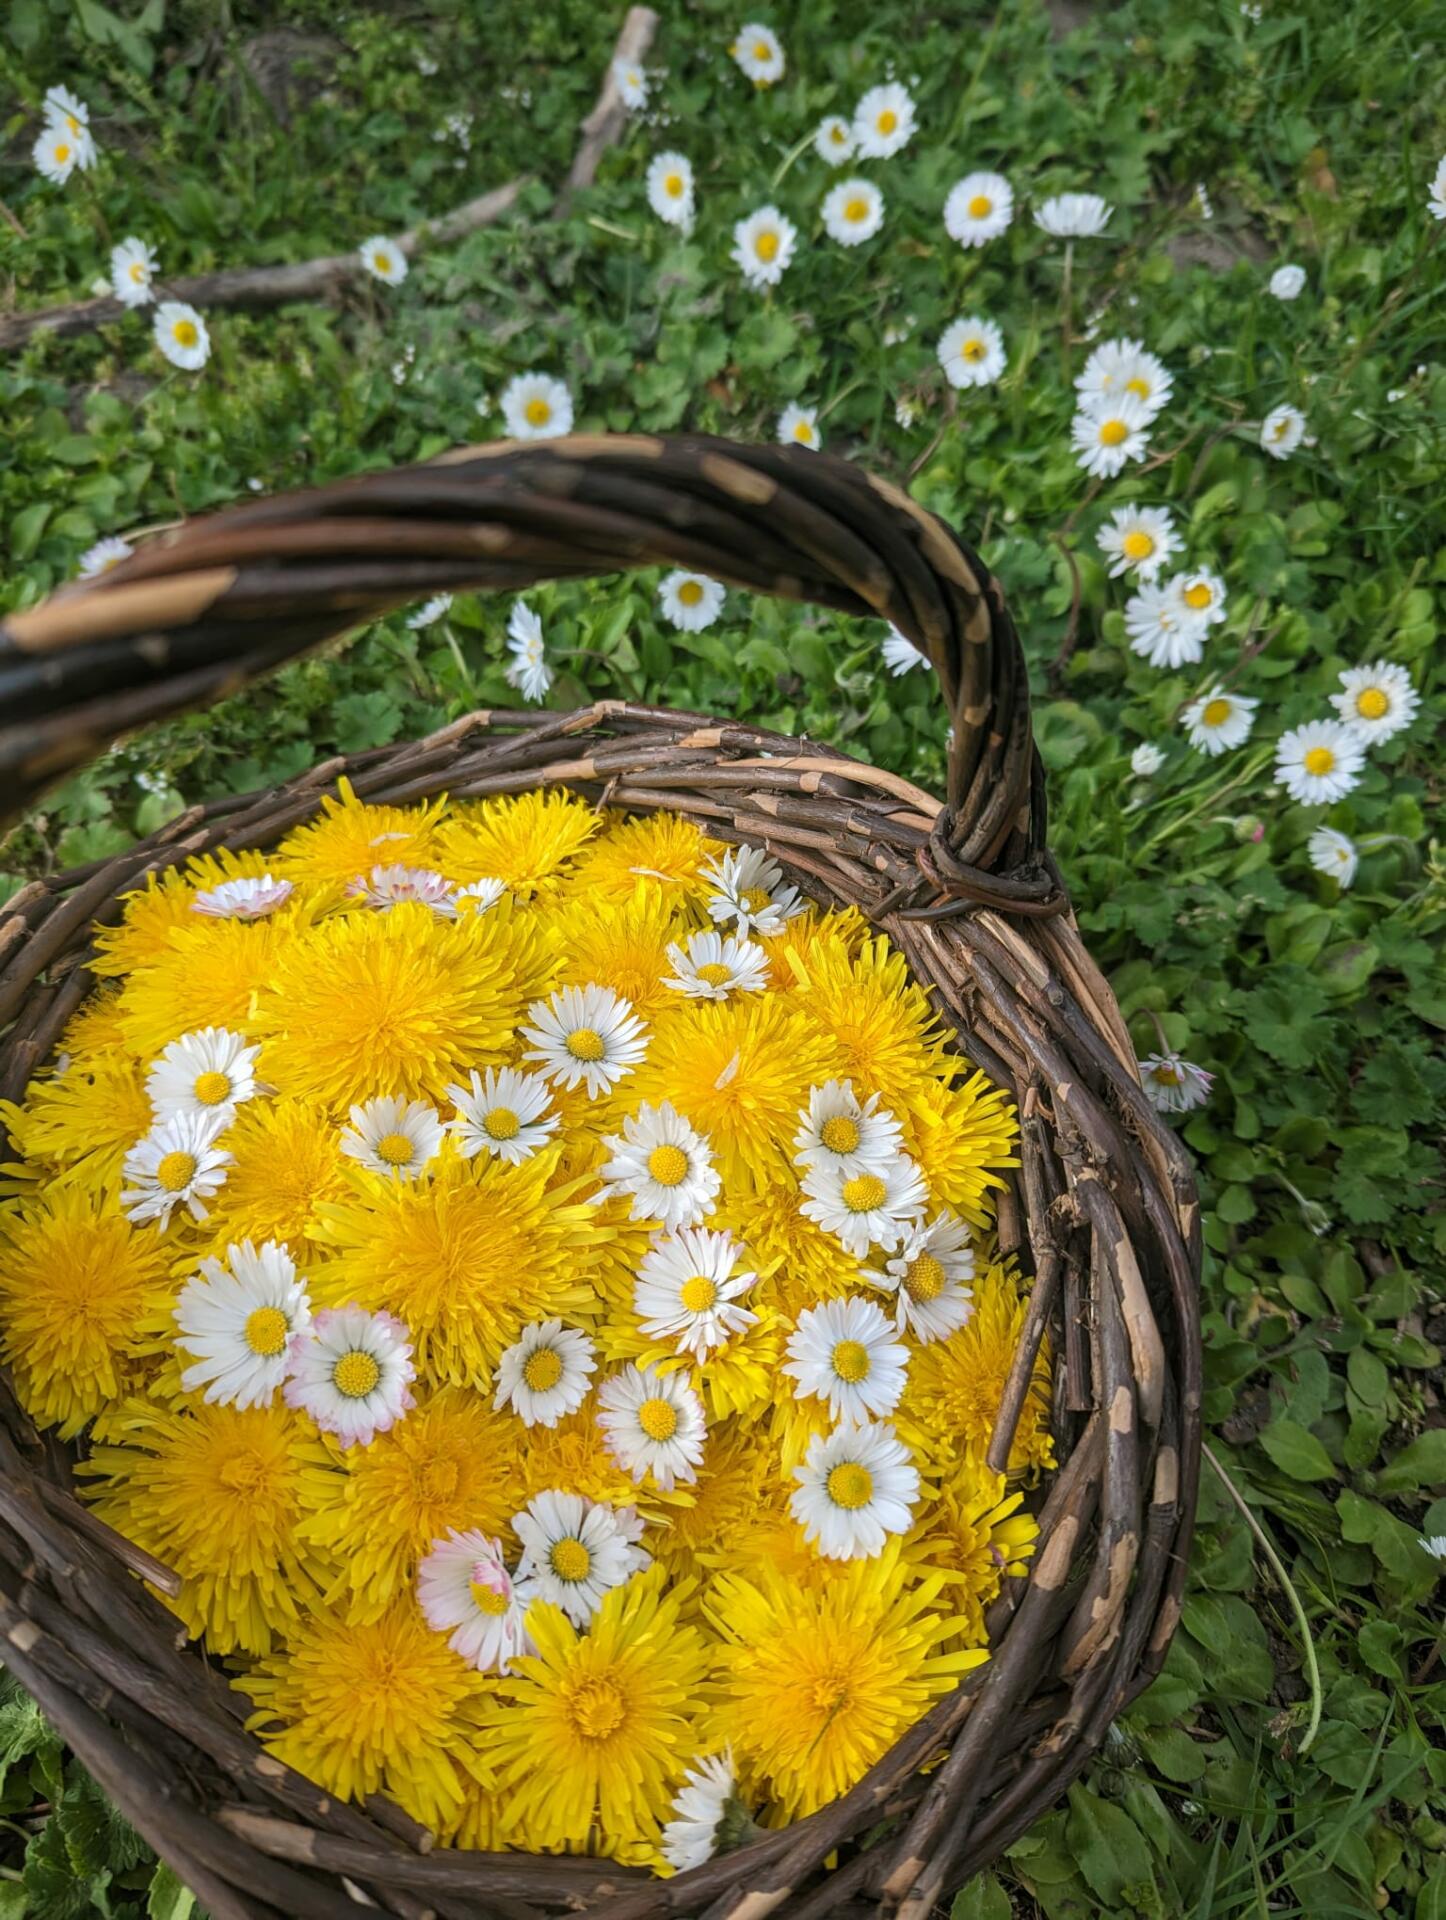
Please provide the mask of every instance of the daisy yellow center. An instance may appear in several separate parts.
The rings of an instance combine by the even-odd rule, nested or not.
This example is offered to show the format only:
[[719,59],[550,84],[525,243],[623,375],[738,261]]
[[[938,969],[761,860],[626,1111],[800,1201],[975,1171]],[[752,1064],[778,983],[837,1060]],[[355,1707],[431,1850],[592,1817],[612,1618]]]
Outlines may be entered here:
[[859,1146],[861,1137],[860,1128],[852,1117],[845,1115],[836,1115],[826,1120],[820,1130],[820,1139],[823,1146],[831,1152],[842,1155],[855,1152]]
[[391,256],[386,251],[377,251],[374,255],[374,265],[379,272],[385,273],[391,270]]
[[158,1185],[167,1192],[179,1193],[189,1185],[197,1172],[197,1164],[194,1156],[183,1150],[173,1150],[165,1155],[158,1164],[155,1176]]
[[80,122],[72,115],[66,114],[66,124],[72,136],[78,135],[80,131]]
[[215,1106],[225,1102],[231,1091],[231,1082],[229,1076],[219,1071],[206,1071],[197,1076],[193,1085],[193,1092],[196,1099],[205,1106]]
[[928,1303],[938,1298],[946,1285],[946,1275],[941,1263],[932,1255],[926,1253],[919,1256],[909,1264],[904,1281],[904,1288],[910,1300],[917,1304]]
[[689,1313],[703,1313],[712,1308],[717,1298],[717,1287],[714,1281],[706,1276],[696,1275],[685,1281],[679,1292],[680,1303]]
[[769,44],[760,40],[755,42],[754,57],[760,61],[766,61],[772,58],[772,49]]
[[54,150],[55,159],[63,165],[69,158],[71,149],[67,143],[59,143]]
[[245,1341],[252,1352],[263,1357],[275,1357],[285,1348],[289,1330],[287,1319],[281,1310],[273,1306],[262,1306],[252,1311],[245,1324]]
[[961,357],[968,361],[976,363],[984,358],[986,350],[986,343],[978,337],[972,337],[965,340],[961,347]]
[[1148,400],[1150,396],[1150,387],[1148,382],[1141,376],[1136,375],[1125,383],[1125,390],[1134,394],[1142,400]]
[[540,1347],[528,1356],[522,1366],[522,1380],[531,1392],[540,1393],[549,1391],[557,1385],[563,1374],[563,1363],[558,1353],[550,1347]]
[[664,182],[665,190],[670,197],[680,197],[684,190],[684,182],[681,175],[675,172],[667,175]]
[[483,1120],[483,1130],[493,1141],[504,1141],[516,1138],[520,1130],[520,1124],[517,1114],[511,1109],[500,1106],[488,1111]]
[[548,423],[552,415],[552,408],[549,402],[538,395],[526,403],[525,416],[529,424],[535,426],[542,426]]
[[794,440],[807,444],[811,444],[814,437],[814,430],[811,424],[806,420],[801,420],[794,426]]
[[336,1390],[345,1397],[356,1399],[365,1397],[375,1389],[380,1379],[380,1368],[375,1358],[369,1353],[359,1350],[352,1350],[341,1357],[333,1370],[332,1383]]
[[851,1212],[859,1214],[870,1212],[882,1204],[886,1197],[887,1189],[885,1182],[875,1174],[864,1174],[847,1181],[842,1190],[842,1197],[845,1207]]
[[1185,590],[1184,597],[1187,605],[1198,611],[1208,607],[1213,601],[1213,591],[1205,582],[1196,582]]
[[1181,1076],[1178,1070],[1174,1065],[1167,1062],[1161,1064],[1154,1069],[1153,1076],[1156,1081],[1168,1085],[1180,1085]]
[[1123,551],[1130,560],[1138,562],[1151,556],[1155,550],[1155,541],[1150,534],[1142,530],[1132,530],[1124,535],[1122,542]]
[[650,1177],[659,1185],[671,1188],[680,1185],[687,1176],[689,1168],[688,1156],[682,1149],[670,1143],[664,1143],[654,1148],[648,1156],[647,1166]]
[[732,978],[731,969],[722,962],[704,963],[696,969],[696,978],[711,986],[725,986]]
[[848,137],[847,129],[841,125],[835,125],[830,129],[829,136],[832,143],[836,145],[842,145],[846,144]]
[[676,1410],[667,1400],[660,1398],[650,1398],[642,1403],[638,1410],[638,1422],[644,1434],[653,1442],[664,1442],[672,1438],[676,1431],[678,1422]]
[[582,1541],[574,1537],[566,1537],[554,1542],[549,1551],[549,1566],[555,1577],[565,1582],[576,1583],[585,1580],[590,1573],[592,1562],[591,1552]]
[[1357,711],[1362,717],[1373,720],[1383,717],[1389,710],[1389,698],[1379,687],[1368,687],[1358,695],[1356,703]]
[[1218,727],[1224,724],[1230,713],[1230,702],[1224,698],[1216,698],[1209,701],[1202,710],[1201,719],[1206,727]]
[[594,1028],[580,1027],[568,1034],[565,1042],[566,1050],[573,1058],[586,1063],[600,1062],[605,1056],[605,1044],[600,1034]]
[[693,580],[686,580],[680,584],[677,590],[677,597],[682,604],[688,606],[698,605],[703,600],[703,588],[700,582]]
[[869,202],[862,196],[855,196],[846,203],[844,210],[845,218],[852,222],[859,222],[866,218],[869,211]]
[[763,888],[753,888],[745,891],[742,896],[743,904],[755,915],[764,911],[772,904],[771,895]]
[[992,212],[993,204],[989,196],[982,194],[976,194],[969,200],[967,210],[971,218],[978,219],[984,219]]
[[416,1154],[414,1144],[404,1133],[392,1132],[379,1139],[375,1150],[377,1157],[390,1166],[405,1166],[411,1163]]
[[873,1477],[867,1469],[857,1462],[843,1462],[833,1468],[827,1477],[826,1490],[829,1498],[835,1506],[851,1511],[860,1509],[869,1503],[873,1495]]
[[506,1613],[510,1604],[509,1598],[481,1580],[475,1579],[469,1583],[469,1592],[474,1605],[479,1613],[488,1617],[500,1617]]
[[876,123],[877,129],[880,134],[887,136],[897,129],[898,121],[898,115],[891,109],[885,109],[878,116]]
[[855,1340],[845,1340],[837,1343],[832,1354],[832,1365],[835,1375],[847,1384],[856,1384],[866,1379],[870,1371],[869,1354],[864,1344]]
[[757,235],[755,242],[755,251],[758,258],[766,263],[772,262],[777,256],[779,249],[779,236],[776,231],[768,230]]
[[1288,435],[1292,423],[1287,417],[1276,422],[1273,431],[1273,437],[1277,440],[1281,440]]
[[582,1739],[604,1741],[619,1730],[627,1714],[623,1698],[616,1685],[606,1679],[594,1679],[583,1682],[572,1695],[571,1704],[573,1726]]
[[146,270],[143,264],[139,262],[132,262],[128,270],[130,279],[138,285],[144,281],[146,274]]
[[174,340],[184,348],[193,348],[198,344],[199,336],[196,324],[188,319],[182,319],[174,323],[172,330]]
[[1322,777],[1329,774],[1334,768],[1336,757],[1331,748],[1324,746],[1318,746],[1308,750],[1303,757],[1303,765],[1306,772],[1314,777]]
[[1099,430],[1099,441],[1106,446],[1113,447],[1122,444],[1127,438],[1128,429],[1123,421],[1118,419],[1108,419],[1101,423]]

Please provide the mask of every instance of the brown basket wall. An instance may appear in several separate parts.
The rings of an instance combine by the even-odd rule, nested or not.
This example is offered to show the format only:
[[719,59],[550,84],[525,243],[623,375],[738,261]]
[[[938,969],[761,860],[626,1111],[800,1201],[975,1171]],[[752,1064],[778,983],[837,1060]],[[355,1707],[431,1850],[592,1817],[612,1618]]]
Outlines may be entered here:
[[565,785],[609,806],[686,813],[717,837],[764,845],[814,899],[856,904],[895,942],[961,1033],[961,1047],[1020,1103],[1022,1167],[1000,1202],[1000,1238],[1035,1274],[1025,1335],[990,1456],[1003,1461],[1040,1335],[1052,1329],[1060,1468],[1047,1490],[1036,1558],[993,1610],[994,1651],[845,1797],[807,1820],[669,1881],[588,1859],[430,1851],[429,1837],[388,1803],[343,1807],[267,1756],[242,1728],[244,1705],[133,1575],[172,1580],[72,1499],[68,1450],[38,1437],[0,1381],[0,1652],[93,1773],[219,1920],[352,1916],[356,1891],[403,1920],[526,1920],[576,1910],[600,1920],[888,1914],[923,1920],[940,1896],[998,1855],[1074,1780],[1120,1710],[1157,1673],[1178,1618],[1199,1461],[1198,1209],[1189,1162],[1142,1094],[1118,1008],[1081,942],[1044,841],[1044,786],[1030,736],[1026,666],[996,583],[949,529],[892,487],[829,455],[711,440],[583,437],[458,451],[434,463],[240,507],[153,540],[115,572],[11,619],[0,631],[0,800],[12,812],[126,729],[220,696],[288,657],[394,607],[446,589],[505,589],[640,566],[683,565],[747,589],[893,621],[930,656],[954,729],[946,804],[837,750],[705,716],[608,702],[577,712],[476,712],[420,742],[334,760],[284,787],[198,806],[126,854],[31,885],[7,904],[0,932],[0,1095],[16,1098],[92,985],[85,965],[90,926],[118,918],[122,894],[199,851],[272,846],[346,773],[364,799],[397,803]]

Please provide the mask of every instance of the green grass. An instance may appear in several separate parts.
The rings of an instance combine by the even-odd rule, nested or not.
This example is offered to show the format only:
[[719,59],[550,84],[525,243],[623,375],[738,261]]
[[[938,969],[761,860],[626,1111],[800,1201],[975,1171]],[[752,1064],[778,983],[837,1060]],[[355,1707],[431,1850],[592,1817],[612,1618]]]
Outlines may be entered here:
[[[565,376],[587,428],[701,429],[766,439],[788,400],[820,405],[826,445],[899,480],[981,546],[1010,593],[1033,668],[1056,854],[1142,1054],[1166,1038],[1217,1076],[1209,1105],[1178,1123],[1198,1160],[1207,1208],[1204,1289],[1208,1444],[1273,1546],[1305,1617],[1320,1689],[1317,1735],[1297,1611],[1263,1545],[1208,1467],[1184,1621],[1166,1668],[1068,1798],[955,1905],[961,1920],[1119,1915],[1216,1920],[1446,1916],[1446,1782],[1437,1572],[1418,1538],[1446,1530],[1440,1263],[1446,857],[1432,839],[1431,739],[1442,714],[1445,228],[1426,214],[1427,183],[1446,145],[1440,4],[1194,5],[1127,0],[1056,38],[1037,7],[871,7],[852,0],[764,8],[790,53],[784,85],[755,97],[723,52],[741,16],[712,0],[669,12],[652,57],[666,128],[637,124],[564,220],[547,214],[619,23],[594,6],[265,7],[12,0],[1,199],[0,281],[17,307],[82,296],[123,234],[151,238],[170,272],[299,259],[407,225],[527,169],[540,181],[509,221],[417,263],[404,287],[264,316],[213,314],[214,359],[197,377],[165,368],[140,317],[71,343],[39,342],[1,369],[0,605],[28,605],[69,577],[90,541],[268,490],[415,459],[500,429],[476,404],[531,365]],[[118,849],[194,798],[290,776],[317,757],[423,731],[472,705],[503,701],[503,604],[462,596],[445,623],[412,633],[398,616],[221,710],[118,748],[0,846],[1,884]],[[688,637],[659,625],[650,579],[538,591],[561,706],[604,694],[667,701],[806,732],[938,785],[945,727],[927,675],[883,676],[877,628],[733,596],[718,628]],[[1060,250],[1023,218],[981,254],[948,243],[938,213],[952,180],[975,166],[1005,171],[1025,203],[1061,188],[1097,189],[1118,207],[1107,236],[1074,249],[1075,326],[1104,306],[1101,333],[1139,333],[1175,372],[1175,397],[1152,431],[1152,460],[1091,498],[1068,445],[1073,357],[1061,336]],[[11,1840],[0,1917],[184,1912],[36,1722],[19,1699],[0,1704],[0,1808]],[[1198,668],[1162,673],[1132,656],[1093,535],[1105,507],[1133,499],[1171,506],[1195,563],[1224,575],[1230,613]],[[1332,809],[1301,809],[1270,788],[1271,747],[1282,730],[1323,714],[1342,667],[1385,657],[1408,667],[1428,707]],[[815,216],[829,177],[804,136],[892,68],[916,84],[922,127],[904,154],[863,168],[886,193],[885,231],[853,253],[825,241]],[[40,94],[61,79],[92,101],[105,157],[62,192],[38,182],[27,162]],[[238,59],[262,21],[333,36],[307,104],[282,126]],[[727,261],[733,220],[771,198],[800,225],[800,255],[771,299],[748,293]],[[1001,386],[955,399],[941,382],[932,344],[950,319],[973,310],[1003,325],[1010,364]],[[1218,676],[1262,703],[1250,744],[1213,762],[1186,748],[1179,709]],[[701,217],[684,242],[648,214],[641,181],[650,152],[675,143],[695,162]],[[1304,841],[1324,821],[1365,843],[1358,881],[1345,894],[1307,865]],[[1249,425],[1282,400],[1302,406],[1316,443],[1283,463],[1265,458]],[[1302,264],[1308,287],[1288,306],[1264,292],[1273,266]],[[1130,776],[1130,751],[1149,740],[1167,756],[1150,782]],[[470,148],[433,137],[452,112],[472,113]]]

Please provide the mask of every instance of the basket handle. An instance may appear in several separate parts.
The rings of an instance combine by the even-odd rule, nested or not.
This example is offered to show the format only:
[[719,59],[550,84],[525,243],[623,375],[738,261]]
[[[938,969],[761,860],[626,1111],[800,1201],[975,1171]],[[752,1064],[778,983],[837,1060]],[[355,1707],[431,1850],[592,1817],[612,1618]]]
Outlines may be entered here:
[[720,438],[581,435],[540,443],[501,442],[455,450],[431,462],[233,507],[154,538],[111,571],[0,624],[0,818],[10,817],[130,729],[224,697],[280,663],[399,606],[447,589],[521,590],[546,580],[664,564],[687,567],[735,586],[894,622],[930,659],[953,726],[946,806],[919,863],[951,912],[967,900],[1015,913],[1054,913],[1068,904],[1046,855],[1043,784],[1030,733],[1027,675],[1020,645],[997,583],[947,525],[895,487],[834,456],[795,448],[739,445]]

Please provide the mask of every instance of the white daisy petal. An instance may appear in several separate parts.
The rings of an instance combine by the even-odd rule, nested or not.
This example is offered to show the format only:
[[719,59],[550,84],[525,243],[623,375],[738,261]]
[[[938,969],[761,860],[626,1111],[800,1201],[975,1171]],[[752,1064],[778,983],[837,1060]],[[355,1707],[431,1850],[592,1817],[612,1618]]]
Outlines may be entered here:
[[884,203],[882,194],[872,182],[862,178],[852,178],[842,182],[829,191],[822,204],[821,215],[826,232],[842,245],[851,247],[860,244],[877,233],[883,222]]
[[647,1032],[629,1002],[607,988],[597,985],[562,987],[547,1000],[533,1003],[527,1015],[532,1024],[522,1029],[522,1036],[533,1043],[525,1057],[539,1062],[547,1079],[567,1090],[583,1084],[591,1098],[608,1092],[643,1059],[647,1049]]
[[1075,383],[1081,408],[1099,411],[1115,401],[1131,395],[1138,403],[1145,422],[1153,420],[1170,399],[1174,379],[1162,362],[1136,339],[1122,338],[1104,341],[1093,349]]
[[778,36],[768,26],[750,22],[742,27],[730,48],[732,56],[742,72],[760,89],[766,88],[780,80],[785,70],[785,56]]
[[921,1173],[913,1163],[901,1154],[891,1161],[847,1175],[837,1165],[811,1164],[804,1175],[801,1212],[825,1230],[837,1236],[850,1253],[863,1257],[874,1243],[889,1252],[905,1240],[926,1207],[927,1193]]
[[686,1228],[656,1243],[641,1259],[632,1301],[641,1331],[654,1340],[671,1340],[701,1363],[711,1351],[756,1322],[757,1315],[736,1303],[757,1280],[754,1271],[733,1272],[743,1253],[728,1234],[697,1228]]
[[475,1530],[461,1532],[453,1528],[444,1540],[436,1540],[417,1570],[417,1603],[432,1629],[448,1634],[448,1645],[477,1671],[506,1673],[514,1660],[535,1651],[525,1626],[529,1598],[508,1573],[500,1540]]
[[913,136],[917,121],[915,104],[907,89],[896,81],[870,88],[861,98],[855,111],[853,129],[856,152],[864,158],[888,158],[901,150]]
[[1307,856],[1312,867],[1317,871],[1336,880],[1342,890],[1349,888],[1356,874],[1358,863],[1358,850],[1355,844],[1347,835],[1327,826],[1321,826],[1312,833],[1307,842]]
[[947,197],[944,208],[944,223],[948,236],[964,247],[978,247],[1003,234],[1012,222],[1014,207],[1013,191],[1008,181],[1001,175],[990,172],[973,172],[958,181]]
[[408,271],[408,263],[399,241],[383,236],[373,236],[362,243],[358,251],[363,268],[370,277],[385,285],[397,285],[406,279]]
[[181,1374],[182,1389],[190,1393],[204,1388],[204,1401],[246,1408],[270,1405],[287,1375],[291,1338],[308,1330],[311,1318],[308,1296],[286,1247],[268,1239],[258,1250],[249,1239],[227,1247],[225,1260],[202,1258],[197,1273],[182,1287],[174,1309],[178,1349],[194,1358]]
[[320,1430],[332,1434],[344,1448],[370,1444],[377,1433],[389,1430],[415,1404],[409,1387],[416,1375],[407,1328],[390,1313],[370,1314],[357,1305],[321,1310],[314,1315],[309,1329],[293,1338],[284,1393],[286,1404],[309,1415]]
[[129,309],[149,304],[154,297],[153,282],[160,265],[155,251],[145,242],[131,235],[112,248],[109,261],[111,286],[116,299]]
[[860,1174],[887,1169],[901,1154],[902,1130],[894,1116],[881,1106],[877,1093],[860,1103],[850,1081],[833,1079],[810,1090],[808,1107],[798,1115],[800,1124],[793,1141],[795,1162],[804,1167],[832,1167],[845,1181]]
[[822,444],[817,422],[817,409],[791,404],[780,414],[777,426],[777,437],[780,444],[802,446],[811,450],[818,450]]
[[894,1411],[903,1392],[908,1369],[908,1349],[895,1339],[893,1325],[874,1301],[855,1297],[828,1301],[800,1312],[781,1371],[794,1380],[797,1397],[825,1399],[834,1420],[857,1423]]
[[659,585],[658,595],[661,614],[676,630],[693,632],[706,630],[716,622],[725,600],[725,590],[722,584],[705,576],[678,568],[665,576]]
[[908,1450],[887,1422],[840,1426],[828,1435],[815,1435],[794,1475],[800,1483],[791,1496],[789,1507],[810,1541],[825,1557],[836,1559],[870,1558],[881,1552],[890,1534],[905,1534],[912,1523],[912,1509],[919,1496],[919,1477]]
[[769,985],[768,962],[765,950],[752,941],[708,930],[690,935],[686,945],[670,944],[666,953],[674,973],[663,981],[664,986],[694,998],[721,1000],[736,992],[764,992]]
[[1126,507],[1113,511],[1108,522],[1099,529],[1097,540],[1100,549],[1110,560],[1109,574],[1114,578],[1133,568],[1141,580],[1153,579],[1165,561],[1182,548],[1182,542],[1174,527],[1169,510],[1145,507]]
[[679,1482],[694,1483],[702,1459],[706,1428],[702,1404],[682,1373],[662,1373],[653,1368],[630,1365],[604,1382],[598,1391],[598,1424],[602,1428],[608,1452],[621,1468],[641,1483],[650,1473],[656,1486],[666,1493]]
[[124,1213],[137,1225],[153,1219],[164,1232],[176,1207],[184,1205],[196,1221],[206,1218],[205,1202],[224,1184],[232,1155],[215,1143],[234,1115],[234,1108],[227,1106],[193,1113],[179,1112],[158,1124],[126,1154],[121,1174],[126,1185],[119,1196]]
[[1357,785],[1365,762],[1365,745],[1354,727],[1338,721],[1319,721],[1298,726],[1284,733],[1277,744],[1274,773],[1276,781],[1284,786],[1292,799],[1307,805],[1325,805],[1342,798]]
[[372,1172],[393,1178],[414,1177],[440,1152],[443,1136],[442,1120],[434,1107],[423,1101],[408,1102],[397,1096],[381,1096],[350,1109],[351,1125],[341,1132],[341,1151]]
[[713,1163],[708,1143],[668,1102],[654,1106],[645,1104],[624,1120],[622,1135],[605,1135],[602,1143],[611,1155],[600,1170],[606,1191],[631,1198],[631,1219],[655,1221],[668,1230],[697,1225],[715,1208],[722,1178]]
[[205,321],[194,308],[183,302],[165,301],[157,307],[153,322],[153,337],[161,353],[172,364],[186,371],[196,371],[205,365],[210,353],[210,341]]
[[212,889],[198,893],[191,903],[191,911],[215,918],[257,919],[266,917],[285,904],[295,889],[290,880],[276,880],[269,872],[257,877],[242,878],[224,882]]
[[1006,358],[1001,330],[992,322],[976,316],[970,316],[953,322],[941,335],[936,348],[937,357],[949,384],[957,388],[983,387],[995,383],[1005,370]]
[[552,670],[546,659],[543,629],[539,616],[522,601],[517,599],[512,606],[507,629],[509,660],[504,677],[530,701],[539,702],[545,698],[552,684]]
[[1139,1062],[1142,1084],[1151,1103],[1161,1112],[1183,1112],[1202,1105],[1208,1098],[1214,1075],[1180,1058],[1179,1054],[1167,1053],[1146,1056]]
[[577,1627],[586,1627],[607,1592],[620,1585],[647,1562],[647,1556],[628,1539],[619,1515],[611,1509],[571,1492],[550,1489],[534,1496],[523,1511],[513,1516],[512,1527],[523,1548],[515,1576],[527,1599],[539,1598],[559,1607]]
[[646,190],[650,208],[664,223],[687,230],[691,227],[694,215],[694,178],[692,166],[683,154],[670,150],[656,155],[649,166],[646,178]]
[[495,1409],[509,1408],[529,1427],[539,1425],[550,1428],[579,1408],[587,1396],[596,1367],[593,1344],[589,1336],[555,1318],[524,1327],[517,1341],[501,1354],[498,1365],[494,1398]]
[[422,904],[444,918],[455,918],[457,911],[451,884],[437,871],[396,864],[388,866],[374,866],[368,876],[356,876],[345,889],[347,895],[383,911],[402,903]]
[[776,285],[793,258],[797,242],[797,229],[772,205],[763,207],[736,223],[733,233],[733,258],[748,285],[755,287]]
[[1367,746],[1383,742],[1411,725],[1419,709],[1420,697],[1406,668],[1381,659],[1366,666],[1344,670],[1340,675],[1341,691],[1331,696],[1331,702],[1340,718]]
[[229,1120],[236,1107],[261,1091],[255,1072],[259,1048],[247,1045],[243,1036],[224,1028],[209,1027],[188,1033],[168,1045],[147,1071],[147,1092],[159,1122],[184,1114],[199,1116],[225,1113]]
[[1095,236],[1104,231],[1114,210],[1098,195],[1083,193],[1066,193],[1045,200],[1036,210],[1034,216],[1035,224],[1051,236],[1069,239]]
[[1216,686],[1186,707],[1181,715],[1181,724],[1186,727],[1190,745],[1212,757],[1243,744],[1251,735],[1259,702],[1255,699],[1230,693]]
[[1151,415],[1135,394],[1125,393],[1118,397],[1082,406],[1071,423],[1071,435],[1079,464],[1092,478],[1114,478],[1129,462],[1143,460],[1148,450],[1148,429]]
[[664,1826],[659,1844],[661,1853],[676,1872],[683,1872],[701,1865],[729,1846],[732,1827],[743,1828],[749,1817],[737,1793],[731,1752],[708,1757],[687,1767],[683,1785],[675,1795],[671,1817]]
[[520,374],[509,381],[500,394],[500,405],[508,436],[521,440],[539,440],[565,435],[572,430],[574,415],[573,400],[564,382],[536,371]]
[[843,164],[853,156],[855,147],[852,129],[848,121],[835,114],[821,121],[814,134],[813,143],[816,154],[828,164],[834,166]]
[[896,1323],[899,1333],[908,1332],[924,1343],[947,1338],[966,1323],[973,1312],[971,1280],[976,1266],[967,1224],[951,1213],[942,1212],[926,1225],[921,1223],[882,1269],[864,1269],[864,1279],[896,1295]]
[[448,1126],[461,1157],[470,1159],[482,1153],[517,1166],[545,1146],[560,1124],[545,1080],[539,1075],[505,1067],[471,1072],[467,1087],[451,1083],[445,1090],[457,1113]]
[[1261,449],[1279,461],[1285,459],[1299,447],[1305,436],[1306,424],[1304,415],[1296,408],[1287,404],[1283,404],[1271,410],[1264,418],[1260,432]]
[[733,921],[740,936],[756,931],[769,938],[781,932],[786,922],[807,910],[797,888],[784,884],[782,868],[760,849],[740,845],[704,865],[700,876],[716,889],[707,902],[710,917],[721,925]]

